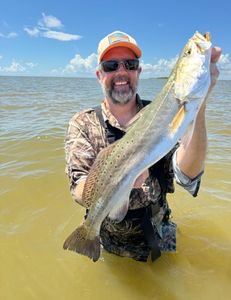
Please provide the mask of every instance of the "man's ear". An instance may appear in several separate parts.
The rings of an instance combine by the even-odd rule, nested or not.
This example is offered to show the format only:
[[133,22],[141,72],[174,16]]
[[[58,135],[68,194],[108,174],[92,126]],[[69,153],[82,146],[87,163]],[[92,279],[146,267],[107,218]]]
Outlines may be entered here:
[[138,72],[139,76],[142,71],[142,69],[139,65]]
[[99,69],[96,70],[96,75],[99,81],[101,80],[101,71],[100,73]]

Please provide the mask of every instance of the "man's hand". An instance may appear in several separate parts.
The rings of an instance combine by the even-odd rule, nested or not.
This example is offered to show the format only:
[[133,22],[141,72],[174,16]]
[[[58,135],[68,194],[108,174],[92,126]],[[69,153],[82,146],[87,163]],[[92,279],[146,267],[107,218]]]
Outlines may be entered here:
[[220,47],[214,47],[213,49],[212,47],[211,61],[210,66],[210,70],[211,82],[209,92],[216,83],[219,76],[219,72],[216,64],[218,61],[221,55],[222,50],[221,49]]
[[215,85],[219,76],[219,71],[216,64],[218,61],[221,55],[222,49],[219,47],[213,47],[212,50],[211,56],[210,71],[210,75],[211,81],[209,89],[204,101],[199,112],[198,116],[203,115],[204,118],[206,104],[210,93]]
[[212,48],[211,61],[210,68],[211,82],[210,87],[206,96],[205,100],[200,109],[197,116],[195,124],[193,133],[190,141],[187,136],[183,137],[180,147],[177,150],[177,163],[180,168],[182,172],[192,179],[196,177],[203,169],[206,155],[207,143],[207,139],[205,119],[205,112],[206,102],[211,91],[217,81],[219,74],[218,68],[217,68],[216,64],[220,57],[221,53],[221,48],[217,47]]

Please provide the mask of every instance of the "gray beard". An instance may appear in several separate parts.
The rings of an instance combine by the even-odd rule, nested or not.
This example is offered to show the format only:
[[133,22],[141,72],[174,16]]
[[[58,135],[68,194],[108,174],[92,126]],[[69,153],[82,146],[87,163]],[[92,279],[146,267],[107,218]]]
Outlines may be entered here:
[[108,98],[115,104],[120,104],[124,105],[130,102],[136,94],[137,90],[137,84],[132,87],[131,85],[128,92],[126,91],[121,90],[119,91],[114,90],[113,87],[109,88],[105,88],[103,85],[102,88],[103,92],[106,98]]

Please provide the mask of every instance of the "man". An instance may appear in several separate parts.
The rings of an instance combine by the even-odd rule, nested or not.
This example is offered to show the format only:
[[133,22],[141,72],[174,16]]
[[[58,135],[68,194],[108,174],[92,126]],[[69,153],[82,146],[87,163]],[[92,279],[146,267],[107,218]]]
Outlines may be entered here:
[[[194,130],[191,140],[189,142],[185,136],[181,142],[161,160],[138,177],[132,190],[130,196],[129,210],[123,221],[118,224],[107,217],[102,224],[100,233],[101,243],[106,250],[117,255],[131,257],[140,261],[146,261],[151,252],[152,261],[159,257],[162,251],[176,251],[176,225],[169,220],[170,212],[165,194],[174,192],[173,178],[195,197],[199,189],[200,179],[203,172],[207,143],[205,121],[205,102],[198,113]],[[102,39],[98,48],[98,60],[99,64],[96,74],[101,85],[105,96],[101,106],[85,110],[74,115],[69,124],[65,145],[67,166],[66,171],[69,177],[72,196],[79,204],[86,206],[82,199],[82,194],[89,171],[99,152],[110,144],[122,137],[126,132],[126,125],[148,102],[140,99],[137,93],[137,87],[141,68],[138,60],[141,56],[141,51],[134,39],[124,32],[116,31]],[[211,89],[215,84],[218,77],[218,71],[215,64],[221,53],[221,48],[214,48],[211,60]]]

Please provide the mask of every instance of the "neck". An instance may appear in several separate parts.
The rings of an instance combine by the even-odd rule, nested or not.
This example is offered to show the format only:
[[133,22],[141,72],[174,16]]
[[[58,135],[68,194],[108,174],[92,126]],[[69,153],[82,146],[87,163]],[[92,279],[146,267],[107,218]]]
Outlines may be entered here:
[[122,127],[126,127],[126,125],[135,115],[137,111],[136,96],[134,96],[134,98],[126,104],[116,104],[114,103],[110,100],[106,98],[105,99],[106,106],[107,106],[110,111],[114,116]]

